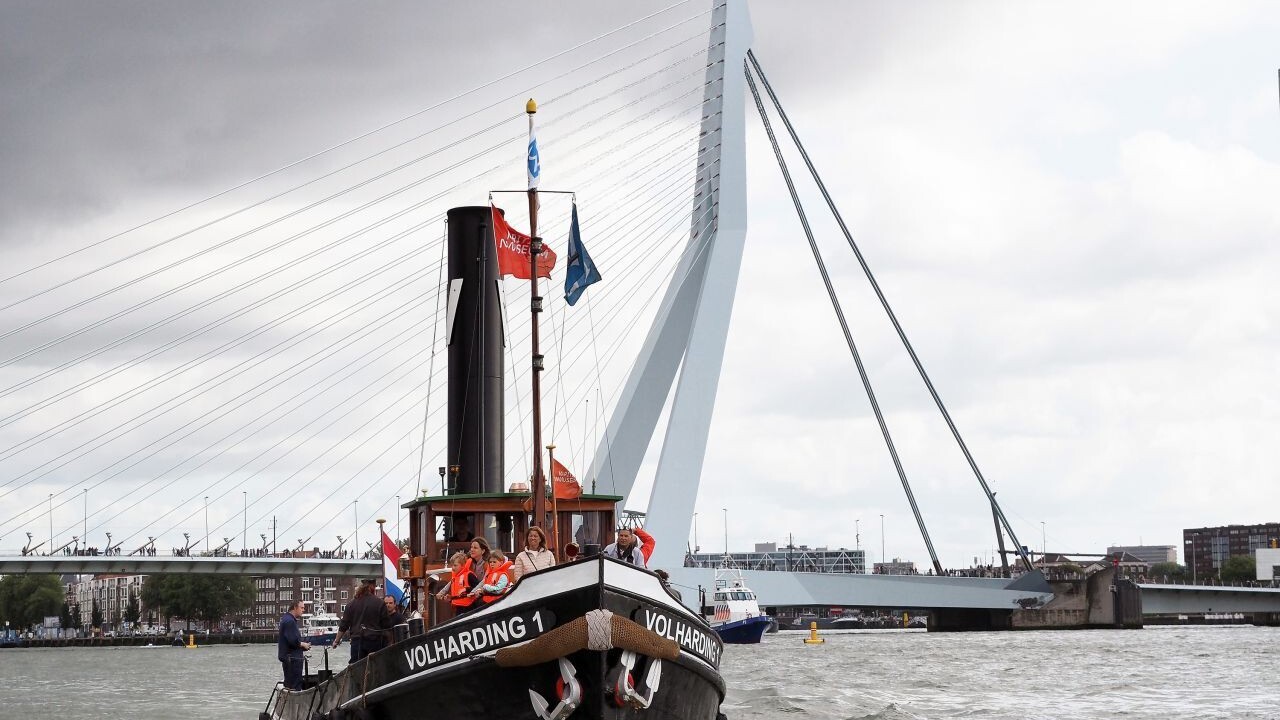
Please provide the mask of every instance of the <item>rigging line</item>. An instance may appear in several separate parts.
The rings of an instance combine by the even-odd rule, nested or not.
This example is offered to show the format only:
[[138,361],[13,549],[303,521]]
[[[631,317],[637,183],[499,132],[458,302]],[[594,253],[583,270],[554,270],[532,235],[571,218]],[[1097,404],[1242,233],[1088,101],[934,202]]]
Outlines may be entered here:
[[[325,203],[385,178],[392,174],[453,147],[456,143],[435,150],[288,213],[145,274],[18,327],[0,334],[0,340],[45,322],[236,242],[267,228],[316,208]],[[518,140],[522,136],[516,135],[462,160],[320,223],[292,236],[261,249],[246,257],[217,269],[147,301],[126,309],[107,319],[115,319],[170,295],[178,289],[189,287],[272,251],[290,244],[299,239],[416,187],[442,174]],[[74,278],[31,297],[0,307],[1,312],[59,287],[79,280],[86,275]],[[507,122],[510,118],[460,140],[464,142]],[[369,227],[375,227],[401,215],[396,214]],[[50,344],[56,344],[68,338],[62,337]]]
[[[301,472],[315,462],[350,440],[357,434],[373,423],[377,419],[403,401],[429,381],[429,379],[411,388],[404,394],[394,400],[376,413],[370,418],[350,432],[312,460],[287,477],[280,485],[280,487],[290,487],[289,482]],[[312,480],[318,479],[331,470],[357,450],[363,447],[381,432],[388,428],[416,406],[416,402],[395,416],[386,424],[381,427],[374,434],[357,444],[328,466],[321,474]],[[173,513],[178,508],[174,508],[156,518],[143,529],[149,528],[161,519]],[[290,496],[272,508],[272,512],[293,497]],[[347,417],[345,415],[333,420],[327,428]],[[188,503],[193,501],[195,497],[199,497],[199,492],[184,502]],[[175,524],[163,532],[167,533],[172,531],[177,525]],[[402,435],[395,440],[396,444],[406,436]],[[260,517],[254,523],[261,521],[266,515]],[[293,526],[289,526],[283,530],[287,532]],[[331,492],[325,499],[332,496]],[[189,516],[178,522],[185,521]]]
[[[596,97],[588,103],[595,106],[607,98],[623,94],[628,90],[635,87],[672,69],[709,52],[713,48],[705,48],[640,77],[626,84],[610,89],[604,94]],[[551,99],[544,103],[543,107],[550,106],[556,101],[570,96],[607,78],[634,67],[638,62],[630,66],[624,67],[607,74],[596,80],[573,89]],[[705,74],[707,68],[714,63],[706,63],[691,72],[677,78],[658,90],[666,89],[679,84],[697,75]],[[640,62],[650,59],[646,58]],[[704,81],[703,85],[708,84]]]
[[[502,328],[508,347],[515,348],[511,334],[511,325],[507,310],[507,303],[503,301],[502,296],[506,294],[505,287],[505,276],[499,274],[498,282],[496,283],[499,296],[497,300],[502,319]],[[528,459],[530,455],[529,450],[529,444],[526,440],[524,433],[517,428],[517,433],[521,442],[521,453],[522,463],[527,477],[532,477],[532,472],[529,467]],[[512,353],[504,353],[504,360],[510,363],[514,370],[516,361]],[[520,395],[517,390],[515,397],[517,412],[520,415]]]
[[[357,207],[258,251],[250,255],[181,285],[143,303],[138,304],[107,319],[117,319],[136,310],[205,280],[293,242],[314,232],[403,193],[443,174],[502,147],[514,140],[507,139],[452,164],[441,170],[419,179]],[[386,176],[400,168],[394,168],[366,181],[313,203],[305,207],[252,229],[206,249],[109,290],[75,304],[43,318],[6,333],[0,334],[0,339],[53,318],[148,278],[232,243],[288,218],[315,207],[334,198]],[[447,193],[446,191],[391,215],[329,245],[326,249],[348,241],[423,206]],[[669,86],[664,86],[635,100],[601,117],[583,124],[571,131],[577,133],[595,125],[610,115],[637,104]],[[690,91],[656,107],[647,114],[640,116],[639,120],[652,116],[694,91]],[[608,137],[609,132],[577,145],[579,149],[587,147]],[[586,104],[567,112],[560,120],[568,118],[591,106]],[[403,167],[435,154],[434,152],[401,166]],[[65,337],[49,344],[56,344],[66,339]],[[89,328],[82,328],[77,334]],[[450,191],[459,187],[455,185]]]
[[[637,234],[644,236],[650,236],[649,228],[660,222],[664,222],[672,218],[677,220],[686,219],[692,208],[676,214],[671,214],[656,220],[651,220],[649,225],[641,228]],[[668,249],[664,255],[658,255],[655,253],[650,253],[651,257],[656,258],[653,263],[655,266],[661,263],[665,256],[670,254],[678,245],[672,244]],[[636,279],[638,287],[644,273],[631,273]],[[518,370],[515,383],[518,387],[521,379],[526,375],[520,375]],[[678,197],[671,205],[684,205],[683,201]],[[630,226],[635,226],[639,227],[639,223],[625,223]],[[570,365],[576,364],[577,358],[581,355],[577,355],[574,360]],[[579,319],[575,326],[582,321]],[[517,427],[521,424],[517,422]],[[572,349],[576,350],[576,346]]]
[[[708,244],[705,240],[706,232],[714,222],[714,217],[707,219],[707,222],[698,233],[699,242],[686,245],[680,254],[681,258],[685,256],[692,250],[697,249],[693,260],[685,269],[683,278],[687,278],[693,267],[701,258]],[[627,323],[628,327],[634,326],[635,322],[638,318],[640,312],[642,312],[644,307],[648,307],[649,303],[641,303],[641,310],[631,317],[631,323]],[[653,297],[664,285],[660,282],[655,284],[654,289],[650,292],[649,299],[651,301]],[[641,286],[638,282],[628,294],[628,297],[634,296]],[[613,316],[619,315],[624,304],[620,303],[614,309]],[[610,357],[621,349],[621,343],[615,344],[611,352]],[[672,252],[677,247],[673,244],[664,254],[660,261]],[[703,212],[703,217],[712,213],[713,207],[708,206]],[[678,268],[678,264],[672,267],[669,276],[674,277]],[[576,358],[569,366],[576,365]],[[692,213],[692,207],[687,211],[688,215]],[[525,418],[521,417],[518,422],[523,422]],[[606,323],[611,320],[606,319]],[[609,358],[605,358],[607,363]]]
[[[205,491],[211,491],[213,487],[218,487],[255,461],[265,456],[270,452],[301,433],[308,427],[318,422],[340,408],[352,399],[363,395],[365,390],[373,386],[397,370],[405,368],[399,377],[392,380],[387,389],[398,384],[405,378],[421,368],[429,360],[421,360],[413,365],[409,365],[410,360],[403,362],[391,368],[359,389],[353,391],[339,401],[317,415],[310,421],[288,435],[278,440],[269,447],[265,449],[236,468],[226,473],[216,481],[206,486]],[[229,493],[234,491],[306,445],[347,415],[343,414],[333,419],[329,424],[313,433],[301,442],[242,479],[228,490],[224,491],[222,497]],[[266,497],[284,486],[279,486],[266,492],[262,497]],[[315,399],[319,394],[301,403],[299,407],[306,404]],[[330,388],[346,379],[345,377],[336,381]],[[416,336],[426,331],[425,329],[412,334]],[[309,390],[320,383],[316,383],[302,392]],[[372,358],[368,364],[372,364],[377,358]],[[367,401],[356,406],[361,408]],[[354,371],[347,374],[348,378]],[[330,377],[338,373],[334,372]]]
[[[412,434],[412,428],[397,437],[381,452],[376,455],[327,496],[319,501],[308,511],[301,514],[302,519],[318,510],[323,503],[356,479],[375,462]],[[355,452],[372,441],[395,424],[410,411],[415,409],[418,403],[414,402],[369,436],[338,458],[313,479],[319,479]],[[394,405],[402,401],[424,384],[420,383],[390,405],[383,412],[389,411]],[[349,439],[380,415],[380,413],[347,436],[343,442]],[[285,528],[286,532],[292,529],[300,519]],[[288,500],[287,499],[276,506],[273,510]],[[340,444],[335,444],[330,450],[336,448]]]
[[[229,369],[217,374],[172,398],[168,398],[163,402],[83,443],[73,450],[65,452],[35,468],[29,470],[13,479],[20,479],[115,431],[120,430],[136,420],[154,412],[169,404],[169,408],[105,441],[67,462],[77,459],[114,441],[128,432],[138,429],[179,407],[185,396],[198,397],[270,359],[274,355],[273,351],[289,349],[326,328],[322,325],[313,325],[298,332],[255,356],[248,358]],[[379,293],[375,292],[350,308],[336,313],[321,321],[331,325],[377,301]],[[418,279],[411,276],[388,288],[378,292],[385,296]],[[64,463],[22,484],[21,487],[65,465]],[[2,497],[12,492],[11,490],[0,495]]]
[[[51,264],[70,257],[117,238],[210,201],[351,144],[401,123],[533,69],[662,14],[689,1],[681,0],[645,16],[502,76],[486,82],[396,120],[390,122],[274,170],[202,199],[83,247],[0,279],[0,285]],[[705,15],[708,11],[693,16],[689,20]]]
[[[701,251],[705,250],[705,243],[703,243],[703,246],[699,247],[699,251]],[[708,226],[709,228],[709,223]],[[296,524],[295,522],[294,524]]]
[[[243,391],[238,395],[222,403],[218,408],[227,408],[221,415],[213,416],[206,414],[188,422],[149,444],[143,448],[152,446],[170,437],[202,419],[206,421],[201,425],[185,435],[177,438],[164,447],[159,448],[148,455],[136,459],[133,463],[126,467],[120,469],[91,487],[96,487],[106,481],[121,474],[121,473],[153,456],[159,452],[188,436],[235,410],[238,406],[231,405],[234,401],[251,394],[268,382],[275,379],[276,383],[274,387],[266,388],[269,390],[279,386],[291,377],[287,374],[280,374],[266,380],[248,389]],[[316,351],[311,356],[302,359],[299,363],[294,366],[295,368],[292,374],[297,375],[309,368],[303,364],[314,359],[315,361],[312,366],[331,356],[329,350],[338,346],[345,340],[349,344],[353,344],[362,338],[360,337],[377,330],[379,326],[388,324],[396,319],[400,316],[405,314],[424,301],[413,302],[406,303],[399,308],[399,313],[395,314],[389,314],[377,323],[370,325],[358,332],[350,334],[337,342],[331,344],[327,347]],[[119,437],[112,438],[85,452],[73,459],[77,459],[86,455],[94,450],[99,449],[103,447]],[[99,470],[84,479],[88,479],[118,464],[128,458],[122,458],[103,469]],[[141,417],[147,413],[144,413],[116,427],[118,428]],[[61,465],[56,468],[54,468],[39,476],[39,478],[63,466]],[[4,521],[1,525],[7,524],[18,516],[15,516]],[[61,495],[71,488],[67,488],[54,495]],[[137,451],[133,451],[128,457],[136,457]],[[60,507],[71,500],[65,500],[57,506]],[[190,460],[193,456],[190,456],[182,461],[184,463]],[[165,411],[166,413],[176,408],[174,406]],[[243,426],[230,434],[233,434],[245,426]],[[334,317],[340,320],[342,318],[336,315]],[[306,392],[308,388],[304,388],[301,392]],[[156,419],[155,416],[146,422]],[[181,396],[177,399],[181,401]],[[20,489],[21,486],[13,490]],[[29,481],[22,486],[30,483]],[[355,311],[353,310],[347,313],[354,312]],[[322,380],[317,382],[323,382],[323,378]],[[138,429],[135,427],[131,429]],[[63,453],[65,455],[70,453]],[[132,490],[129,494],[132,494]],[[140,425],[136,427],[141,427]]]
[[[385,378],[396,370],[402,367],[407,363],[402,363],[368,383],[363,387],[351,393],[336,404],[319,414],[304,426],[279,439],[215,481],[208,484],[199,492],[204,493],[212,493],[218,487],[255,462],[294,438],[301,433],[309,426],[315,424],[353,398],[359,396],[362,392]],[[314,438],[316,434],[309,437],[266,465],[243,478],[230,488],[218,495],[218,499],[222,498],[244,486],[248,482],[275,463],[281,460]],[[252,439],[252,436],[248,436],[225,448],[213,456],[179,476],[170,481],[169,486],[248,439]],[[145,497],[124,508],[111,517],[96,523],[95,529],[101,528],[111,521],[132,510],[142,503],[150,501],[151,497]],[[172,470],[186,463],[185,459],[131,492],[136,492],[148,485],[161,479]],[[410,373],[420,368],[427,361],[423,360],[413,366],[409,367],[401,377],[394,380],[393,383],[398,382]],[[300,403],[299,408],[315,399],[318,395]],[[270,413],[269,411],[255,418],[254,422]],[[334,419],[334,423],[343,418],[339,417]],[[241,429],[237,430],[225,437],[233,435]],[[308,387],[303,392],[313,389]],[[377,359],[372,358],[370,364]],[[317,432],[322,432],[328,426]]]
[[[257,416],[170,467],[122,496],[120,500],[141,491],[148,486],[165,478],[169,473],[214,448],[235,435],[250,428],[256,423],[264,418],[274,414],[280,415],[276,419],[268,421],[258,432],[264,430],[290,413],[295,412],[321,397],[328,399],[326,393],[382,358],[381,349],[396,339],[393,337],[366,352],[361,358],[367,359],[362,365],[348,363],[326,376],[302,389],[289,398],[269,408]],[[393,372],[407,365],[411,361],[407,360],[392,367],[378,377],[334,403],[328,408],[319,412],[307,423],[277,441],[216,481],[206,486],[205,491],[210,491],[235,474],[282,444],[294,438],[306,428],[333,412],[352,399],[360,395]],[[261,439],[258,434],[251,432],[244,437],[205,459],[179,476],[170,480],[169,484],[174,483],[249,439]],[[95,528],[100,527],[143,502],[150,501],[150,497],[145,497],[130,505],[112,517],[98,523]],[[287,406],[331,379],[333,381],[326,387],[321,389],[290,409]],[[397,345],[403,345],[425,332],[424,328],[408,335]],[[252,396],[239,406],[228,409],[220,418],[253,400]],[[409,369],[414,371],[421,366],[421,362]],[[311,440],[314,436],[303,441],[300,446]],[[142,460],[158,454],[158,450]],[[112,478],[108,477],[103,479],[98,485]],[[252,390],[244,392],[239,397],[249,394]],[[123,467],[116,475],[128,469]],[[129,466],[136,466],[141,460]],[[405,310],[413,310],[413,305]],[[115,500],[107,505],[115,505]],[[91,515],[97,515],[99,511],[95,511]]]
[[[336,418],[323,428],[312,434],[312,436],[298,445],[292,448],[282,455],[273,460],[265,466],[256,470],[231,487],[224,491],[217,497],[220,499],[232,493],[273,465],[305,445],[327,429],[346,417],[347,416],[343,415]],[[212,489],[219,486],[256,460],[264,456],[269,452],[295,436],[308,426],[303,426],[289,436],[278,441],[268,448],[259,453],[257,456],[246,461],[235,469],[225,474],[222,478],[207,486],[200,492],[211,492]],[[364,390],[372,386],[386,377],[399,368],[403,367],[408,363],[400,363],[402,364],[391,369],[378,378],[365,385],[365,387],[351,393],[345,399],[325,413],[306,425],[311,425],[323,418],[325,414],[336,409],[349,400],[362,394]],[[423,359],[413,365],[406,368],[399,378],[394,379],[391,384],[393,386],[409,375],[418,370],[429,361]],[[171,531],[179,525],[192,517],[195,513],[194,512],[180,520],[163,533],[167,533]],[[333,445],[330,449],[338,446],[356,434],[357,430]],[[288,487],[282,485],[266,493],[261,497],[265,497],[276,490]],[[407,394],[387,407],[388,409],[407,396]],[[222,528],[222,523],[215,528],[215,530]],[[193,499],[200,494],[199,492],[191,498]],[[408,433],[401,437],[408,437]],[[178,507],[182,507],[180,502]],[[173,510],[177,510],[176,506]]]
[[[80,391],[217,328],[267,303],[285,296],[339,270],[348,269],[353,261],[398,242],[431,223],[426,221],[382,241],[356,254],[331,265],[287,286],[183,335],[56,393],[0,419],[0,428],[53,404]],[[65,369],[188,314],[231,293],[234,289],[212,299],[188,308],[180,313],[113,342],[104,347],[76,358],[0,392],[2,397]],[[383,271],[424,251],[424,247],[408,251],[377,270],[346,283],[338,289],[327,293],[320,300],[332,297],[352,289]],[[188,364],[212,357],[227,347],[220,348],[192,361]],[[316,304],[319,300],[313,300],[287,314],[292,314]],[[280,320],[281,315],[266,324],[255,327],[256,332]]]
[[[356,279],[330,291],[227,342],[111,398],[3,451],[0,455],[0,459],[6,459],[49,438],[54,437],[92,417],[142,394],[199,366],[203,363],[274,329],[287,321],[355,289],[375,277],[395,268],[402,262],[424,252],[428,248],[422,247],[411,251]],[[87,380],[52,396],[21,412],[23,417],[79,390],[108,378],[178,345],[195,335],[202,334],[213,328],[206,326],[198,330]],[[394,282],[385,288],[375,291],[356,303],[356,307],[379,295],[386,296],[396,289],[405,287],[412,274]],[[221,325],[250,310],[251,306],[243,309],[234,316],[218,321]],[[10,416],[0,423],[3,428],[21,417]],[[270,349],[252,357],[270,357]]]
[[[444,294],[444,268],[446,261],[448,223],[447,218],[442,226],[441,251],[436,291],[436,304],[433,323],[433,334],[431,344],[431,360],[428,372],[429,378],[434,376],[434,367],[435,357],[438,350],[438,334],[440,322],[439,304],[441,295]],[[427,399],[424,409],[422,441],[421,442],[418,468],[415,486],[415,498],[421,496],[421,477],[425,455],[426,433],[426,426],[429,415],[432,385],[429,385]]]
[[811,160],[750,48],[747,52],[747,58],[765,89],[812,176],[873,289],[928,390],[991,504],[995,508],[1019,555],[1028,571],[1034,569],[1032,563],[990,488],[945,406],[875,278]]
[[845,340],[853,358],[863,386],[895,468],[929,553],[936,573],[941,576],[945,574],[920,511],[868,375],[829,275],[788,168],[748,65],[744,64],[744,73],[781,172],[820,274],[830,302],[834,310]]
[[[685,245],[668,275],[670,279],[667,283],[656,283],[647,298],[639,305],[643,308],[651,306],[659,291],[675,283],[677,274],[691,250],[697,250],[685,266],[683,273],[679,279],[679,283],[685,282],[694,268],[701,260],[709,246],[707,231],[715,224],[715,217],[711,212],[718,207],[718,203],[713,203],[707,207],[695,222],[700,222],[702,217],[710,216],[702,227],[692,235],[692,242]],[[621,349],[621,343],[615,343],[606,356],[604,364],[607,366],[612,359]],[[633,325],[638,321],[639,313],[637,313],[628,325]],[[617,395],[610,395],[610,403],[617,403]],[[614,390],[620,392],[623,383],[619,383]],[[639,358],[632,361],[632,371]],[[693,208],[689,212],[691,217]]]

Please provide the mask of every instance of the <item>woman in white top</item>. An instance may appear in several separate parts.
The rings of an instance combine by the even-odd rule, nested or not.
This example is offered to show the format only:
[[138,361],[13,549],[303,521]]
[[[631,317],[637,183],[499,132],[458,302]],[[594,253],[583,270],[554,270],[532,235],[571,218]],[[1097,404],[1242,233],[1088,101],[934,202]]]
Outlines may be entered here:
[[525,574],[550,567],[555,564],[554,554],[546,548],[547,543],[544,531],[538,526],[529,527],[526,538],[526,547],[517,553],[513,567],[514,577],[517,581]]

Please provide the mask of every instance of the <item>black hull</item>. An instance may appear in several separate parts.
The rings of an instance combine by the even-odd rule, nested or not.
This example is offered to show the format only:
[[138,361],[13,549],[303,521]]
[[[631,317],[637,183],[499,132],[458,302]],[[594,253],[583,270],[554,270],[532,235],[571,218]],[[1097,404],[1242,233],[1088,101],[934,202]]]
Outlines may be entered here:
[[[650,702],[648,708],[619,707],[614,690],[625,652],[617,647],[606,650],[576,649],[564,656],[582,693],[577,709],[567,717],[589,719],[650,718],[656,720],[716,720],[725,685],[717,670],[723,645],[710,626],[668,594],[655,575],[626,564],[599,557],[553,568],[526,576],[510,595],[481,610],[443,624],[418,637],[410,637],[349,666],[327,682],[301,692],[280,692],[269,715],[280,720],[311,720],[316,713],[327,719],[362,716],[382,720],[442,720],[469,717],[503,720],[539,718],[529,691],[539,695],[553,711],[560,701],[557,691],[563,665],[558,658],[525,667],[501,667],[494,655],[499,648],[532,647],[549,634],[592,611],[607,610],[679,645],[678,658],[663,660],[635,653],[631,673],[637,694]],[[661,665],[657,687],[650,695],[644,681],[655,664]]]

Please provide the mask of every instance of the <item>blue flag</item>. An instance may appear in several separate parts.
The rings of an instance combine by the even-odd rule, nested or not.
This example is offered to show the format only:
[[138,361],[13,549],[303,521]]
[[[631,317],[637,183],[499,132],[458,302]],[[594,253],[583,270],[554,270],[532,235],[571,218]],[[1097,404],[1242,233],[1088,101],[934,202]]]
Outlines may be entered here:
[[601,280],[601,276],[582,243],[580,235],[576,203],[572,207],[571,224],[568,241],[567,259],[565,286],[565,298],[570,306],[574,305],[588,286]]

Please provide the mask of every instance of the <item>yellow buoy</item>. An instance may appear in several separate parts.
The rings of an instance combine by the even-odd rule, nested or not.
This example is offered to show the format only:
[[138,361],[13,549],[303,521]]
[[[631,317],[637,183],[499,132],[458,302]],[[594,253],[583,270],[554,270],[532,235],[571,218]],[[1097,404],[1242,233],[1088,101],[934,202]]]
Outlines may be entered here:
[[816,621],[811,621],[810,626],[810,636],[802,641],[806,644],[822,644],[826,640],[818,636],[817,623]]
[[194,633],[189,635],[188,642],[185,647],[191,649],[197,648],[198,647],[195,642],[194,637]]

